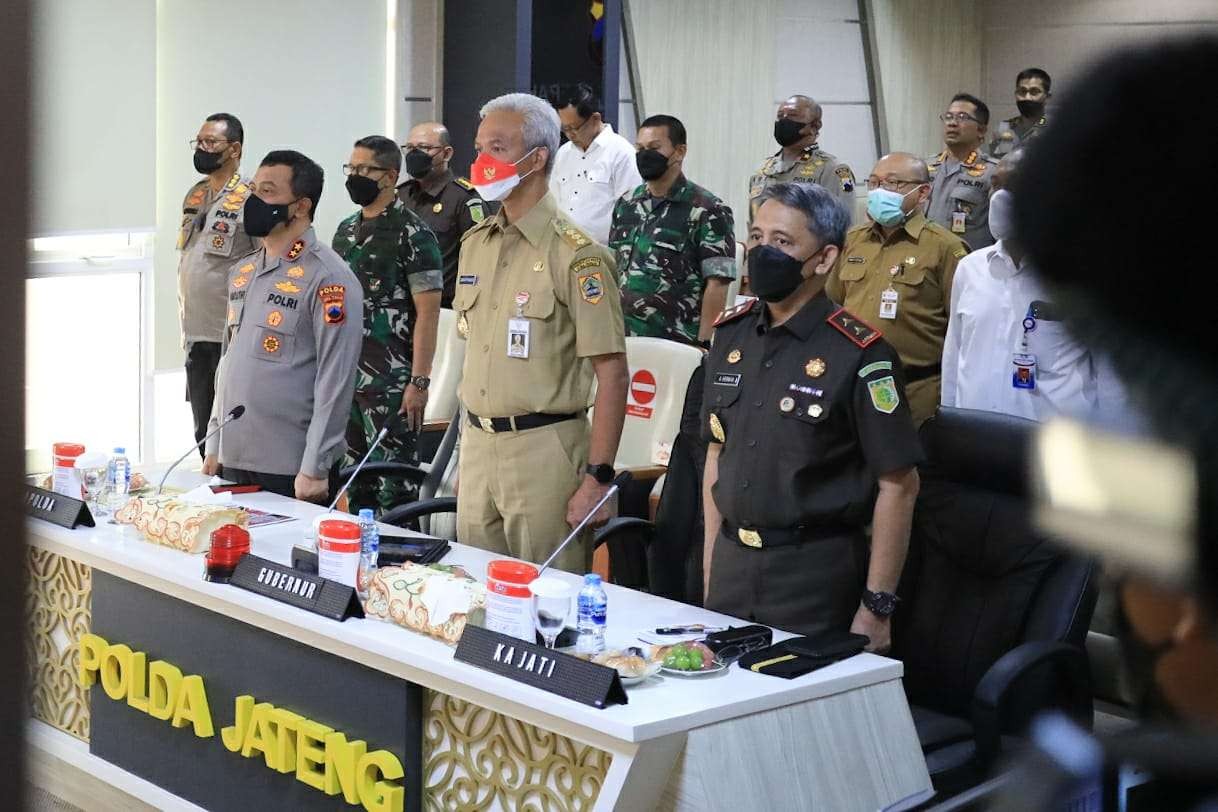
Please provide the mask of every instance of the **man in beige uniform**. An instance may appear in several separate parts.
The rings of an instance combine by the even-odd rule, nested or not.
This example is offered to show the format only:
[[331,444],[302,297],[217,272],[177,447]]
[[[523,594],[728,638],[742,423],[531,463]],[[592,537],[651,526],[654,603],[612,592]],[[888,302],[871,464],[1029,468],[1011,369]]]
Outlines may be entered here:
[[[462,240],[454,307],[458,314],[458,330],[468,343],[459,394],[470,423],[464,427],[459,469],[458,537],[463,543],[541,563],[607,491],[624,419],[627,378],[623,320],[611,253],[559,215],[546,181],[559,143],[560,119],[546,100],[518,92],[493,99],[482,108],[471,180],[486,200],[503,200],[502,210],[465,233]],[[584,538],[569,545],[554,566],[580,573],[587,568],[590,550]],[[598,385],[591,428],[585,414],[594,374]],[[603,508],[597,521],[609,515]]]
[[882,330],[888,343],[898,352],[904,368],[908,401],[916,426],[933,415],[940,401],[941,360],[948,322],[952,284],[957,263],[968,252],[962,240],[927,218],[921,209],[929,191],[930,179],[926,163],[909,153],[893,153],[880,158],[868,179],[868,222],[850,230],[825,288],[830,298],[860,318]]
[[192,143],[194,168],[206,177],[191,187],[183,201],[177,248],[181,253],[178,271],[179,310],[187,378],[187,399],[192,405],[195,442],[200,442],[206,433],[215,392],[214,387],[226,314],[228,273],[233,261],[252,252],[257,247],[245,231],[243,223],[243,206],[252,186],[250,179],[240,175],[239,166],[243,148],[243,127],[236,117],[226,113],[217,113],[206,118]]
[[774,138],[782,148],[766,160],[749,181],[749,222],[751,222],[757,206],[757,198],[767,186],[781,182],[817,183],[829,191],[846,205],[848,213],[853,215],[855,178],[850,168],[832,155],[820,149],[817,142],[822,125],[822,108],[808,96],[796,95],[787,99],[779,106],[774,124]]

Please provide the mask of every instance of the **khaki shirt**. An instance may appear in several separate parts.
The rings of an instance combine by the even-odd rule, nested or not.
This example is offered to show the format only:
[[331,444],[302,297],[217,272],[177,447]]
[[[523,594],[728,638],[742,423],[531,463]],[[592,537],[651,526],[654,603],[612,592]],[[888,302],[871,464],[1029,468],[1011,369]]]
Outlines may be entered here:
[[[625,352],[623,317],[614,261],[607,250],[558,214],[556,200],[548,192],[524,217],[509,225],[502,211],[466,232],[462,240],[454,308],[458,314],[458,332],[468,341],[459,396],[468,410],[479,417],[508,417],[531,413],[568,414],[586,409],[594,376],[588,358]],[[517,318],[517,306],[528,325],[528,358],[509,357],[509,321]]]
[[256,248],[255,241],[244,233],[243,222],[244,202],[252,190],[252,181],[236,172],[219,193],[212,193],[206,179],[194,185],[184,198],[177,247],[181,254],[178,270],[178,292],[179,312],[184,346],[196,341],[220,342],[225,322],[228,273],[233,261],[250,253]]
[[992,245],[994,241],[988,226],[989,193],[997,163],[988,155],[975,150],[962,162],[954,158],[949,151],[945,150],[938,155],[926,160],[931,179],[931,189],[927,210],[927,217],[965,241],[971,251]]
[[268,259],[263,249],[235,264],[228,286],[227,328],[209,431],[236,405],[245,405],[245,414],[207,442],[207,454],[218,454],[221,465],[267,474],[325,476],[346,451],[345,432],[350,412],[362,341],[363,295],[358,279],[338,254],[317,240],[311,227],[296,241],[284,256]]
[[[879,226],[871,222],[851,229],[825,288],[829,297],[868,324],[882,331],[884,339],[897,351],[910,381],[907,385],[915,420],[919,423],[931,415],[938,402],[938,376],[934,369],[940,364],[949,317],[952,285],[957,264],[968,251],[961,240],[917,211],[903,225],[886,238]],[[897,294],[897,311],[894,319],[880,318],[881,295],[891,287]],[[915,390],[926,379],[934,379],[933,396],[915,397]]]
[[855,178],[850,168],[832,155],[820,149],[818,145],[813,144],[805,149],[795,161],[788,164],[783,158],[782,150],[769,157],[749,180],[749,223],[751,223],[757,208],[756,199],[767,186],[782,182],[818,183],[842,201],[853,218]]

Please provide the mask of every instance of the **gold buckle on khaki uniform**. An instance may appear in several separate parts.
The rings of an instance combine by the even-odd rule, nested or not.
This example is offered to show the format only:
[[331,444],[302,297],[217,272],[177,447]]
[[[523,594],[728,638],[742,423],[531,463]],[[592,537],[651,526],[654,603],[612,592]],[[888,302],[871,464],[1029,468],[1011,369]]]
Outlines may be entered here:
[[486,433],[496,433],[492,419],[487,417],[480,417],[479,420],[481,427]]
[[763,547],[761,535],[756,531],[743,528],[738,528],[738,534],[739,540],[745,545],[756,548]]

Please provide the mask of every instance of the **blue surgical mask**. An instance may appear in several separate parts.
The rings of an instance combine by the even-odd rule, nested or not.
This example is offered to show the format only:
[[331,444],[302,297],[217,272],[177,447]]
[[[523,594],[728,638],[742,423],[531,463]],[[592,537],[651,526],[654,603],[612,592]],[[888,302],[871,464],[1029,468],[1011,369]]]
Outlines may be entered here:
[[902,207],[905,197],[911,192],[916,191],[918,187],[903,195],[880,187],[869,191],[867,210],[870,217],[876,222],[883,226],[896,226],[903,222],[907,216]]

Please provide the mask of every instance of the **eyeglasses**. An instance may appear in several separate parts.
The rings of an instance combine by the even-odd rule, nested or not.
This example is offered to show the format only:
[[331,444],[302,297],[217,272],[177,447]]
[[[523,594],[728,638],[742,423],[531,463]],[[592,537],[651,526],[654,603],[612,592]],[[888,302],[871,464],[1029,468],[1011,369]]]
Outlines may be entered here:
[[579,132],[590,120],[590,117],[577,125],[573,126],[565,126],[560,128],[562,133],[568,136],[568,137]]
[[899,191],[899,187],[910,184],[921,185],[926,181],[903,179],[896,179],[892,178],[881,181],[879,178],[873,176],[866,179],[866,186],[868,190],[874,190],[878,188],[882,188],[888,191]]
[[372,165],[364,165],[342,164],[343,173],[347,176],[356,175],[364,177],[368,177],[371,173],[378,172],[384,173],[390,171],[389,169]]
[[961,112],[957,113],[952,113],[948,112],[940,115],[939,117],[942,122],[947,124],[954,123],[963,123],[967,121],[979,122],[979,119],[969,114]]
[[400,145],[401,149],[406,152],[409,152],[417,149],[425,152],[432,153],[443,149],[443,145],[437,145],[418,143],[407,143]]
[[223,144],[230,143],[229,139],[219,138],[196,138],[190,140],[188,143],[192,150],[203,149],[209,152],[215,151],[217,147]]

